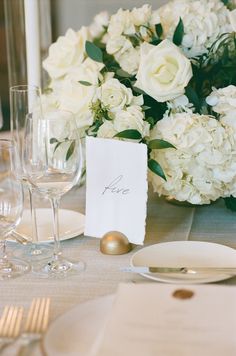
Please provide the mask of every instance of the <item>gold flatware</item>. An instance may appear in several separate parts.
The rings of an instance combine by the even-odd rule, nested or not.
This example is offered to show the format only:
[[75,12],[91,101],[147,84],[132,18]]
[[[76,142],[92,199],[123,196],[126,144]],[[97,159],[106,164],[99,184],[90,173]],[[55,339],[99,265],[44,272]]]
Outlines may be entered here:
[[42,335],[46,330],[48,325],[49,319],[50,302],[50,298],[34,298],[32,302],[28,313],[25,327],[23,333],[24,336],[29,337],[41,337]]
[[120,269],[125,272],[142,273],[176,273],[188,275],[195,275],[200,273],[211,274],[216,274],[223,273],[231,275],[236,275],[236,267],[167,267],[147,266],[127,266]]
[[[26,320],[26,323],[21,336],[21,347],[19,351],[19,356],[24,355],[28,349],[34,342],[39,341],[46,330],[48,325],[49,319],[50,302],[50,298],[34,298],[32,301]],[[27,354],[31,354],[28,351]]]
[[8,305],[4,308],[2,316],[0,320],[0,351],[2,351],[5,347],[11,343],[19,336],[23,314],[23,307],[11,306]]
[[50,298],[33,298],[26,320],[25,326],[21,335],[20,342],[21,346],[17,356],[30,355],[31,353],[31,346],[33,346],[35,342],[41,340],[42,336],[46,330],[48,325],[49,319],[50,302]]

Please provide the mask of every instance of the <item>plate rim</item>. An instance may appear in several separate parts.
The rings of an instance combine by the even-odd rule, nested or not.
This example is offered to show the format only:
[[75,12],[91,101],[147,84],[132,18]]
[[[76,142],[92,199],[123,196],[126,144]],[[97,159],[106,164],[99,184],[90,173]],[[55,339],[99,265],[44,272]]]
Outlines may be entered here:
[[[234,277],[234,276],[227,274],[218,274],[213,277],[213,276],[209,277],[194,279],[174,279],[163,274],[161,275],[154,276],[148,273],[138,273],[145,278],[147,278],[157,282],[161,282],[173,284],[194,284],[213,283],[228,279]],[[133,262],[133,261],[136,256],[136,255],[140,254],[142,250],[151,248],[154,246],[176,243],[174,244],[193,244],[191,245],[197,244],[206,245],[204,244],[210,245],[219,246],[236,253],[235,249],[229,246],[222,244],[211,242],[206,241],[184,240],[179,240],[177,241],[169,241],[161,242],[144,247],[133,254],[130,259],[130,265],[132,266],[136,266]]]
[[[73,318],[80,321],[78,322],[81,323],[81,320],[77,317],[76,310],[79,309],[84,309],[84,307],[87,307],[90,314],[90,308],[91,304],[94,305],[98,304],[98,307],[101,302],[106,302],[107,304],[107,309],[112,304],[115,298],[115,294],[107,294],[107,295],[96,297],[92,299],[79,303],[71,307],[63,313],[57,316],[50,324],[48,328],[41,341],[41,347],[47,356],[54,356],[54,354],[50,353],[48,349],[47,348],[47,340],[50,334],[50,332],[60,320],[66,317],[71,314],[76,317]],[[92,311],[90,315],[93,315]],[[75,352],[77,352],[76,349]],[[60,354],[63,355],[65,354]]]
[[[82,226],[76,230],[73,231],[69,234],[60,236],[60,241],[65,241],[79,236],[84,233],[85,225],[85,214],[82,213],[75,210],[64,208],[59,208],[59,214],[61,210],[62,211],[67,211],[72,212],[79,215],[84,218],[84,222],[83,226]],[[38,242],[43,243],[52,243],[55,241],[52,239],[48,239],[46,240],[41,240]],[[9,241],[14,243],[18,243],[17,242],[15,239],[11,238],[11,233],[7,239],[7,241]],[[41,208],[36,208],[37,211],[43,210],[50,211],[51,213],[51,208],[43,208],[39,207]],[[30,215],[30,210],[29,208],[25,208],[23,213],[23,215],[26,210]],[[18,226],[13,230],[16,231],[17,231],[19,226],[20,226],[21,222],[20,222]],[[30,237],[27,234],[24,234],[25,238]]]

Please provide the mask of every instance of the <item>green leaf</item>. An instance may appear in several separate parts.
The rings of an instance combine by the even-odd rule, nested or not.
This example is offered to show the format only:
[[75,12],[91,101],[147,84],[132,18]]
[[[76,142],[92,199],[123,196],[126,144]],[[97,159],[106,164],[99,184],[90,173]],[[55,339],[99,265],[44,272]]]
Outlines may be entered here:
[[131,75],[125,71],[121,69],[118,69],[116,72],[117,76],[119,76],[125,78],[130,78],[133,76]]
[[235,198],[232,196],[231,196],[227,198],[224,198],[225,203],[226,207],[232,211],[236,212],[236,198]]
[[48,87],[44,89],[43,93],[47,95],[48,94],[52,93],[53,91],[53,89],[49,87]]
[[149,116],[150,117],[146,118],[146,120],[150,125],[152,129],[155,124],[155,119],[153,117]]
[[134,92],[138,93],[139,94],[146,94],[144,91],[134,86],[133,87]]
[[50,144],[53,144],[58,142],[59,141],[55,138],[51,138],[50,140]]
[[180,17],[180,19],[174,33],[173,38],[173,43],[178,46],[181,45],[184,33],[184,27],[182,19]]
[[89,41],[86,41],[85,47],[87,55],[93,60],[97,62],[103,63],[103,54],[102,50],[93,43]]
[[166,181],[166,178],[163,170],[162,169],[162,168],[158,162],[152,159],[149,159],[148,163],[148,167],[152,172],[156,174],[162,178]]
[[161,39],[154,37],[153,37],[150,43],[151,44],[156,46],[157,45],[161,43],[163,41]]
[[199,111],[201,106],[199,98],[196,92],[191,86],[187,86],[185,90],[185,93],[189,100],[189,102],[190,102],[196,107],[197,111]]
[[158,37],[162,37],[161,36],[163,33],[163,29],[161,23],[155,25],[155,30]]
[[79,83],[85,86],[89,86],[93,85],[89,82],[81,80],[80,82],[79,80]]
[[139,131],[132,129],[129,129],[122,131],[118,133],[113,137],[116,137],[130,139],[141,139],[142,137]]
[[164,140],[160,139],[155,139],[153,140],[152,140],[148,143],[148,147],[151,149],[161,149],[172,148],[176,148],[175,146],[168,142]]
[[57,149],[62,143],[63,142],[57,142],[57,143],[54,149],[54,154]]
[[72,155],[74,151],[75,147],[75,141],[72,141],[72,142],[69,147],[66,155],[66,161],[69,160],[69,159]]

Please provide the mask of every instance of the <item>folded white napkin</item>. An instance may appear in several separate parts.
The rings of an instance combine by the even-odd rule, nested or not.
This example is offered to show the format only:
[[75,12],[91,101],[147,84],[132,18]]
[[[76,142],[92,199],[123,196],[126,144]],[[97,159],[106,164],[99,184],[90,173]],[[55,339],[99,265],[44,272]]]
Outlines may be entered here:
[[236,355],[236,340],[235,336],[236,324],[236,287],[227,286],[205,285],[198,286],[188,285],[162,285],[157,284],[123,284],[119,286],[113,307],[106,324],[95,342],[91,356],[98,356],[174,356],[178,355],[185,356],[197,356],[201,355],[208,356]]

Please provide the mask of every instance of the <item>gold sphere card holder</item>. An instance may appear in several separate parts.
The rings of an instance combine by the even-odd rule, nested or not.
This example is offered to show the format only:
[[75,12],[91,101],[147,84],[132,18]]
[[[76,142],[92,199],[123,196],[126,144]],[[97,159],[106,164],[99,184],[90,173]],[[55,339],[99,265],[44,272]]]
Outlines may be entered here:
[[101,238],[100,243],[100,250],[103,254],[114,255],[119,255],[127,253],[131,251],[132,247],[132,246],[128,240],[128,238],[122,233],[118,231],[112,231],[108,232]]

